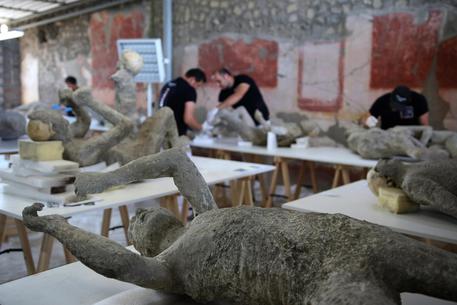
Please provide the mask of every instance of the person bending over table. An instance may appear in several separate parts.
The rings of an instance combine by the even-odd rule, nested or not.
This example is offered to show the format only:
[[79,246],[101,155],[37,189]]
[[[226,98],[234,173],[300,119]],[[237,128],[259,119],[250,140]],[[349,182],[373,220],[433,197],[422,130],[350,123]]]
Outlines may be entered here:
[[172,109],[174,114],[178,129],[179,136],[186,135],[189,129],[197,130],[201,130],[202,126],[194,115],[197,98],[196,88],[197,88],[206,82],[206,75],[200,68],[194,68],[187,71],[183,77],[179,77],[165,84],[161,90],[160,94],[159,105],[160,108],[166,106]]
[[262,113],[264,119],[269,121],[269,110],[257,85],[253,79],[247,75],[241,74],[234,76],[227,68],[221,68],[215,73],[213,77],[221,89],[219,96],[219,103],[218,108],[222,109],[231,107],[236,108],[244,106],[253,120],[257,125],[261,124],[255,119],[255,111],[258,110]]
[[426,99],[423,95],[411,90],[405,86],[398,86],[391,92],[383,95],[376,100],[369,110],[370,114],[381,122],[381,129],[387,129],[399,125],[429,125],[428,105]]

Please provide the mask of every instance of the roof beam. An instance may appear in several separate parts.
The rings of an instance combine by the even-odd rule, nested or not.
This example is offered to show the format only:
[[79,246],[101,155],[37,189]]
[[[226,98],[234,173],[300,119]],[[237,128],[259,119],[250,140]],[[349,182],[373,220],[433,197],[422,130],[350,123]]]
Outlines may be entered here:
[[63,0],[59,0],[61,1],[57,0],[41,0],[39,1],[48,3],[57,4],[65,4],[65,1]]

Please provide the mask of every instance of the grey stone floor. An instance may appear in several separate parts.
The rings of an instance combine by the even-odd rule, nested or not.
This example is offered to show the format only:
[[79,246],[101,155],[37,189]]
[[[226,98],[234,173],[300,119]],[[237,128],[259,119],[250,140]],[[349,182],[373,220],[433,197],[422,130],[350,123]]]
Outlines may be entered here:
[[[22,252],[9,252],[0,255],[0,284],[26,276],[27,274]],[[102,211],[93,211],[73,216],[69,221],[71,224],[91,232],[99,234],[101,229]],[[50,268],[54,268],[65,264],[65,260],[62,246],[58,241],[54,241],[52,255],[50,261]],[[29,232],[29,238],[33,257],[36,264],[41,246],[42,233]],[[123,245],[127,245],[124,234],[123,228],[111,230],[109,238]],[[21,248],[18,236],[10,237],[8,241],[0,245],[0,251],[13,248]],[[134,211],[139,207],[145,207],[158,206],[158,201],[153,202],[145,202],[129,206],[129,216],[134,215]],[[111,221],[111,227],[121,225],[120,215],[118,209],[113,209]],[[255,184],[254,193],[256,201],[256,205],[260,205],[260,193],[259,186]],[[273,205],[278,208],[285,200],[280,198],[275,198]],[[301,198],[311,194],[310,189],[302,188]],[[4,160],[0,159],[0,167],[4,167],[8,165]],[[283,193],[281,185],[277,187],[277,194]]]

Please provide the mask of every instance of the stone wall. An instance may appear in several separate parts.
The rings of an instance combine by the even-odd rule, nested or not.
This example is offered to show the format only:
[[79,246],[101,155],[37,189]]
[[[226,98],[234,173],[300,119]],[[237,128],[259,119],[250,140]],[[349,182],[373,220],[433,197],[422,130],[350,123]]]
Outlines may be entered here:
[[[78,83],[83,86],[91,86],[95,98],[108,104],[114,104],[114,86],[110,78],[111,74],[115,71],[118,58],[116,40],[122,38],[144,38],[149,25],[150,15],[150,1],[136,1],[136,3],[116,7],[88,14],[39,27],[26,30],[24,36],[21,40],[21,57],[23,102],[27,103],[39,100],[40,102],[57,103],[57,89],[65,87],[64,78],[69,75],[73,75],[78,79]],[[138,102],[138,107],[145,108],[145,96],[143,87],[139,87]]]
[[[397,0],[299,0],[278,1],[272,0],[227,1],[221,0],[174,0],[174,69],[176,76],[195,66],[201,66],[210,74],[222,65],[238,73],[248,73],[256,79],[272,112],[285,111],[295,112],[300,111],[322,121],[323,125],[333,122],[335,117],[345,120],[355,120],[369,108],[374,99],[399,84],[405,84],[418,91],[423,91],[429,99],[431,119],[435,127],[445,127],[457,130],[457,91],[455,62],[457,63],[455,17],[456,8],[452,6],[453,1]],[[200,91],[200,103],[210,107],[215,107],[218,89],[211,83]],[[155,1],[153,6],[155,11],[160,11],[161,1]],[[157,18],[155,28],[159,29],[161,20]]]
[[13,40],[0,41],[0,110],[7,109],[20,105],[21,101],[21,91],[20,72],[19,39],[11,39]]
[[32,102],[37,100],[48,103],[57,103],[57,89],[64,87],[64,78],[69,75],[73,75],[77,78],[80,85],[86,85],[91,84],[90,48],[88,32],[89,16],[86,15],[61,22],[54,23],[31,29],[25,31],[25,35],[21,40],[22,64],[22,78],[24,83],[28,82],[23,86],[25,102]]
[[[335,117],[344,120],[354,120],[369,108],[374,99],[401,83],[423,92],[429,99],[431,120],[435,126],[457,130],[457,25],[457,10],[453,0],[283,0],[173,0],[174,70],[175,77],[192,67],[201,66],[209,74],[224,65],[237,73],[248,73],[256,79],[272,112],[284,111],[306,113],[326,125],[332,123]],[[114,102],[113,84],[109,79],[117,61],[116,38],[162,37],[162,0],[140,0],[133,4],[121,6],[38,28],[27,30],[25,37],[21,39],[22,77],[22,97],[25,102],[37,101],[56,102],[56,89],[63,86],[63,78],[67,75],[75,75],[83,85],[92,85],[95,97],[109,104]],[[214,83],[210,83],[199,91],[198,104],[215,107],[218,90]],[[138,106],[145,108],[144,88],[138,87]]]

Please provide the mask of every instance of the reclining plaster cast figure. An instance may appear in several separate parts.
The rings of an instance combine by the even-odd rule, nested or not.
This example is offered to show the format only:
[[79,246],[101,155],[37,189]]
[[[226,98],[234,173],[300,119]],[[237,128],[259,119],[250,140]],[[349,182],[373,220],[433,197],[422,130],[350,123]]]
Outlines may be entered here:
[[12,110],[8,110],[6,111],[0,111],[0,139],[7,140],[12,140],[17,139],[22,136],[26,134],[26,120],[24,116],[20,113],[16,111]]
[[418,204],[430,206],[444,213],[457,218],[457,160],[452,159],[448,160],[437,160],[406,164],[398,160],[380,160],[375,167],[373,175],[369,178],[369,183],[373,192],[377,195],[377,190],[379,186],[389,186],[399,188],[406,193],[410,200]]
[[98,136],[87,139],[79,139],[74,137],[73,131],[60,113],[50,110],[32,112],[29,117],[28,133],[31,139],[36,141],[59,140],[63,142],[65,159],[77,162],[82,166],[86,166],[105,161],[109,164],[117,162],[124,164],[141,156],[158,152],[166,142],[168,147],[178,146],[178,136],[172,111],[168,108],[164,108],[156,112],[156,114],[145,121],[137,134],[132,134],[133,123],[126,117],[108,106],[93,100],[89,89],[81,88],[72,93],[73,101],[80,107],[85,106],[96,112],[113,125],[111,129]]
[[[434,130],[430,127],[426,126],[416,126],[415,132],[422,132],[428,136],[429,136],[429,141],[426,143],[428,147],[432,148],[432,149],[445,151],[451,158],[457,158],[457,132],[445,130]],[[427,130],[428,127],[432,130]],[[421,138],[424,138],[423,134]]]
[[129,137],[125,138],[122,142],[112,148],[104,158],[105,161],[109,164],[118,162],[122,165],[143,156],[157,153],[163,148],[181,147],[187,145],[190,140],[185,136],[179,136],[173,112],[169,107],[162,107],[144,121],[136,133],[132,132]]
[[262,142],[266,141],[266,135],[265,131],[255,127],[254,122],[244,107],[239,107],[235,109],[228,108],[226,109],[219,109],[212,120],[208,123],[212,126],[211,133],[214,135],[219,135],[225,137],[233,137],[240,136],[243,140],[252,142],[255,145],[266,145]]
[[[212,123],[216,134],[226,135],[230,133],[240,136],[243,140],[251,142],[255,145],[263,146],[267,146],[267,135],[269,131],[274,132],[277,136],[278,146],[290,146],[298,137],[311,136],[310,146],[336,146],[336,143],[320,134],[320,130],[316,123],[303,116],[301,120],[294,122],[289,122],[286,120],[279,126],[273,125],[269,122],[265,121],[262,115],[258,110],[255,114],[256,118],[260,123],[260,126],[255,126],[253,121],[247,112],[244,107],[239,107],[234,110],[230,109],[222,109],[218,111],[215,118]],[[277,117],[281,117],[280,113]]]
[[[294,113],[278,113],[278,117],[287,123],[283,123],[283,131],[277,132],[278,146],[290,146],[298,137],[309,136],[309,143],[310,147],[323,146],[337,146],[340,142],[364,158],[371,159],[387,158],[398,155],[408,156],[420,160],[447,158],[448,156],[457,157],[457,133],[449,131],[435,131],[429,126],[400,126],[386,130],[375,128],[367,129],[354,124],[349,125],[349,127],[336,125],[325,132],[321,130],[317,124],[305,116]],[[224,108],[218,112],[215,125],[225,130],[235,131],[244,140],[249,141],[256,145],[265,146],[267,134],[273,127],[259,117],[260,126],[248,126],[238,113]],[[342,129],[336,133],[335,129]],[[341,136],[345,138],[342,142]]]
[[384,130],[377,128],[366,129],[356,125],[352,125],[346,129],[347,139],[347,146],[352,150],[362,156],[363,158],[374,159],[388,158],[399,155],[408,156],[418,160],[436,159],[447,158],[449,155],[454,156],[457,151],[457,133],[445,131],[433,131],[431,127],[417,126],[398,126],[390,129]]
[[95,164],[104,160],[104,154],[128,135],[134,126],[129,119],[112,109],[108,106],[94,101],[91,94],[90,90],[86,88],[81,88],[73,92],[73,100],[79,107],[86,106],[98,113],[109,122],[113,124],[113,128],[102,134],[86,140],[75,138],[69,126],[68,122],[59,112],[50,110],[41,110],[33,112],[29,115],[28,134],[31,139],[37,141],[58,140],[63,142],[64,150],[64,159],[77,162],[82,166],[86,166]]
[[415,138],[408,132],[395,131],[394,129],[384,130],[377,128],[366,129],[359,126],[353,126],[348,128],[347,135],[348,133],[347,142],[349,148],[364,158],[371,159],[376,159],[387,158],[397,155],[409,156],[418,160],[426,149],[425,145]]
[[117,71],[110,77],[114,82],[116,90],[115,103],[115,109],[130,118],[135,124],[139,124],[139,120],[136,103],[137,100],[136,95],[136,85],[134,78],[140,71],[143,67],[144,63],[142,56],[136,52],[131,50],[124,50],[122,53],[118,62]]
[[401,304],[399,292],[408,291],[457,301],[457,255],[427,245],[393,232],[387,228],[352,219],[342,215],[303,213],[281,209],[267,209],[251,207],[217,209],[208,187],[192,161],[180,150],[173,149],[157,154],[140,158],[108,174],[84,174],[77,177],[76,186],[78,194],[99,192],[108,187],[148,178],[171,176],[183,196],[187,198],[197,213],[196,218],[186,227],[167,210],[161,209],[138,210],[129,227],[129,237],[136,248],[143,256],[133,253],[111,240],[79,229],[67,223],[63,217],[57,215],[38,217],[37,213],[43,206],[37,203],[23,210],[23,223],[32,230],[44,232],[56,237],[83,263],[102,275],[166,292],[187,295],[198,301],[224,300],[236,304],[368,304],[372,305]]

